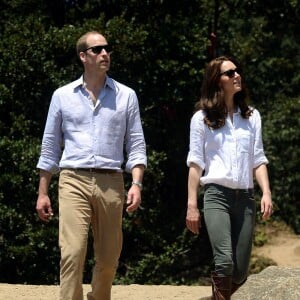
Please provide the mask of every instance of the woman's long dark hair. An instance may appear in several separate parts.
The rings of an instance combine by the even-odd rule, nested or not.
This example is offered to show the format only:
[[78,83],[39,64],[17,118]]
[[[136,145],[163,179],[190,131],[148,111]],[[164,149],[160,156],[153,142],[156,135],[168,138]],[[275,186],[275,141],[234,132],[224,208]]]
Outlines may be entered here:
[[[201,96],[199,101],[195,105],[195,111],[202,110],[204,111],[206,115],[204,121],[205,124],[210,128],[215,129],[220,128],[224,126],[227,115],[227,110],[222,92],[219,86],[221,64],[225,61],[231,61],[240,69],[239,64],[232,58],[225,56],[220,57],[216,58],[209,62],[206,68],[201,88]],[[241,112],[241,116],[244,118],[249,118],[251,115],[253,110],[247,105],[246,100],[247,96],[243,81],[243,76],[241,76],[242,84],[242,90],[238,92],[234,95],[234,105],[239,108]]]

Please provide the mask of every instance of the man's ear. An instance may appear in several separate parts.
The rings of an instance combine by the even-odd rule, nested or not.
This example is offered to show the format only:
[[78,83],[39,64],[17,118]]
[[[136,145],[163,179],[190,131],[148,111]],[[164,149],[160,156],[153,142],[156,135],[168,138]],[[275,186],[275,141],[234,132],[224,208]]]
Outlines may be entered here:
[[80,62],[85,62],[86,60],[86,54],[84,52],[80,52],[79,55],[79,59],[82,61]]

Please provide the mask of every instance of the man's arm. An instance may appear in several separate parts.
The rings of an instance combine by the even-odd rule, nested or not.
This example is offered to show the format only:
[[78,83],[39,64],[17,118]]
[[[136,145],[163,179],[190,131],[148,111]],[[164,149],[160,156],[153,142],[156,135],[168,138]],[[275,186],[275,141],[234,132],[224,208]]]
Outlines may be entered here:
[[132,183],[131,187],[128,192],[127,199],[127,206],[128,204],[126,211],[128,212],[132,212],[136,210],[140,205],[141,201],[141,194],[143,177],[145,166],[141,164],[137,164],[139,165],[135,165],[132,169]]
[[36,209],[41,220],[48,222],[53,214],[51,206],[51,202],[49,197],[48,194],[48,190],[52,176],[52,173],[49,172],[41,169],[40,172],[40,177],[38,194],[38,198],[36,204]]

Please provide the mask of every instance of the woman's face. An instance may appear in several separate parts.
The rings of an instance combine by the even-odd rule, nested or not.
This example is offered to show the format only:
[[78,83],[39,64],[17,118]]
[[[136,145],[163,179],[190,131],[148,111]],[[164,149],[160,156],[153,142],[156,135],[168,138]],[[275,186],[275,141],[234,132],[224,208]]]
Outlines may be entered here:
[[236,93],[242,90],[241,75],[240,77],[239,71],[234,63],[230,61],[225,61],[221,64],[220,69],[220,79],[219,84],[221,89],[224,93],[225,95],[232,96]]

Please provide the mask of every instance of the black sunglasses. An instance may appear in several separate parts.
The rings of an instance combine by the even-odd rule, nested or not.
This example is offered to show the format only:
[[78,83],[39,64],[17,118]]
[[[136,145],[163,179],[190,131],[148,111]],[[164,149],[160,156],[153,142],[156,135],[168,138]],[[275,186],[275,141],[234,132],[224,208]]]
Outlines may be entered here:
[[112,48],[111,46],[107,44],[108,45],[101,45],[93,46],[88,48],[81,52],[85,52],[89,50],[90,50],[95,54],[99,54],[101,53],[103,49],[108,53],[112,52]]
[[220,72],[220,76],[225,75],[229,77],[229,78],[233,78],[235,76],[235,72],[236,73],[240,74],[240,70],[237,68],[235,69],[230,69],[221,73]]

